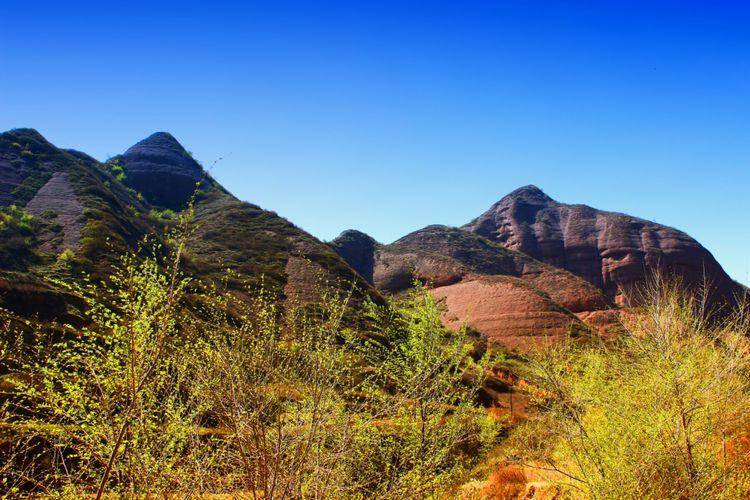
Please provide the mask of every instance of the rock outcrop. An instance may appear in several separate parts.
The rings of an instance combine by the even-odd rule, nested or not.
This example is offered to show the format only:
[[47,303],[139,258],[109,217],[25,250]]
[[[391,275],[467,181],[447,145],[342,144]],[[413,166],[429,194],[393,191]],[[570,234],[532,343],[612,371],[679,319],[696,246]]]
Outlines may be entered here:
[[602,290],[611,299],[622,305],[638,302],[640,286],[654,273],[659,273],[668,278],[678,278],[685,286],[696,287],[707,281],[712,302],[719,303],[731,301],[734,295],[744,289],[728,276],[710,253],[695,240],[681,231],[649,221],[623,214],[598,210],[588,206],[559,203],[534,186],[527,186],[516,190],[503,198],[478,218],[463,227],[467,231],[480,235],[513,250],[522,252],[534,258],[582,277]]
[[[540,341],[561,338],[572,329],[585,330],[584,326],[573,313],[588,313],[607,309],[611,306],[601,291],[581,278],[538,261],[522,253],[509,250],[478,235],[447,226],[433,225],[414,232],[388,245],[348,245],[346,255],[348,262],[373,262],[373,285],[385,293],[397,293],[411,287],[415,278],[427,284],[434,295],[444,302],[445,309],[444,322],[450,327],[455,327],[463,321],[493,341],[509,347],[528,347]],[[366,241],[367,236],[360,233],[344,239]]]
[[57,231],[52,231],[45,227],[40,233],[39,238],[41,243],[40,247],[44,251],[57,254],[66,249],[76,250],[79,244],[83,227],[83,206],[76,195],[68,179],[68,172],[55,172],[28,203],[25,208],[33,215],[39,217],[44,217],[46,213],[51,214]]
[[571,313],[554,302],[545,294],[522,280],[503,276],[472,278],[461,282],[432,289],[434,296],[444,302],[443,322],[449,328],[455,329],[465,324],[485,335],[490,342],[512,349],[526,350],[539,345],[559,341],[570,335],[589,334],[589,329]]
[[164,132],[157,132],[131,147],[122,155],[114,159],[124,170],[126,184],[142,194],[148,202],[154,205],[177,210],[183,209],[196,189],[196,185],[203,179],[203,169],[171,134]]
[[377,241],[365,233],[355,230],[346,230],[330,243],[333,249],[354,269],[371,284],[373,284],[374,262],[374,256],[375,252],[380,245]]
[[433,225],[411,233],[391,244],[380,247],[375,255],[374,283],[377,288],[389,292],[395,292],[410,286],[415,277],[435,286],[449,285],[474,276],[506,276],[518,278],[547,294],[556,302],[573,312],[588,311],[608,308],[608,302],[599,289],[572,274],[540,262],[522,253],[509,250],[482,237],[458,229],[445,226]]

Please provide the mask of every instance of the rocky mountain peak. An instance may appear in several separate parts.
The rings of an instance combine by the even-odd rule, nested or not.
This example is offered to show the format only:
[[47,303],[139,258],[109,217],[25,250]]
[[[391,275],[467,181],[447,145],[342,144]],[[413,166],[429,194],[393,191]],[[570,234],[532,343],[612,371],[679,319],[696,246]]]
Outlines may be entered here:
[[375,250],[381,245],[375,239],[363,232],[351,229],[344,231],[335,239],[330,243],[334,250],[354,269],[371,284],[373,283],[374,261]]
[[125,153],[116,159],[123,168],[126,175],[125,183],[142,194],[152,204],[173,209],[183,208],[196,188],[196,183],[200,182],[204,174],[201,166],[172,135],[166,132],[156,132],[128,149]]
[[535,186],[525,186],[512,192],[462,228],[480,235],[513,250],[517,250],[546,263],[570,271],[602,289],[609,298],[623,304],[637,303],[638,287],[652,275],[657,273],[680,279],[688,286],[700,286],[705,276],[717,302],[731,301],[731,297],[738,291],[738,286],[726,274],[710,253],[696,241],[681,231],[646,220],[627,215],[599,210],[585,205],[570,205],[555,201]]
[[503,201],[520,200],[518,199],[533,201],[554,201],[540,188],[534,185],[527,185],[516,189],[501,199],[501,203]]
[[1,135],[5,136],[20,137],[29,139],[33,139],[37,141],[47,143],[47,139],[40,133],[36,129],[30,128],[18,128],[5,132]]
[[168,132],[162,131],[158,131],[145,138],[132,147],[131,149],[138,146],[149,145],[157,147],[161,147],[180,151],[184,151],[184,148],[174,136]]
[[340,242],[349,241],[363,243],[375,246],[380,244],[373,238],[367,234],[361,231],[353,229],[349,229],[342,232],[338,237],[333,240],[335,242]]

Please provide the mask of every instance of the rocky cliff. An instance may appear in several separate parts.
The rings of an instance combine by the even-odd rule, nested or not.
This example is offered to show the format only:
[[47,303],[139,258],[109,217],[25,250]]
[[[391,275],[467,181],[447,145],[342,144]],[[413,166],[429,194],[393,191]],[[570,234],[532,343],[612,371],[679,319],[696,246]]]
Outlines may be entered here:
[[148,202],[154,205],[180,210],[196,189],[196,185],[202,181],[204,172],[202,168],[171,134],[164,132],[157,132],[129,148],[124,154],[114,160],[124,169],[126,184],[143,195]]
[[509,347],[522,347],[563,337],[571,330],[582,332],[587,329],[573,313],[584,313],[587,318],[591,312],[608,310],[611,306],[601,291],[586,281],[568,272],[538,261],[522,253],[507,249],[478,235],[447,226],[433,225],[411,233],[391,244],[374,246],[366,243],[375,240],[362,233],[347,232],[333,242],[335,246],[348,250],[343,254],[352,265],[363,262],[371,263],[372,281],[376,288],[387,293],[397,293],[411,287],[415,279],[423,281],[444,304],[444,320],[449,327],[458,327],[463,321],[493,341]]
[[555,201],[535,186],[525,186],[512,192],[493,205],[479,217],[463,227],[467,231],[483,236],[509,249],[519,251],[548,264],[567,270],[600,288],[611,299],[622,305],[638,301],[640,285],[655,273],[680,280],[687,286],[696,287],[707,281],[712,302],[717,303],[731,301],[734,294],[739,293],[744,289],[728,276],[707,249],[682,231],[629,215],[598,210],[585,205],[566,204]]

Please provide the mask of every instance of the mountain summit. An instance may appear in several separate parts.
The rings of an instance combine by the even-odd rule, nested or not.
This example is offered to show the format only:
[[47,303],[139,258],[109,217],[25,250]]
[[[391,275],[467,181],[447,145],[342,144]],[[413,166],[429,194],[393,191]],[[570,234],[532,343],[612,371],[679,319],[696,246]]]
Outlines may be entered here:
[[473,221],[462,228],[485,237],[510,249],[520,251],[534,258],[581,276],[604,291],[609,298],[623,305],[636,299],[638,286],[652,274],[657,272],[681,279],[686,286],[699,286],[707,278],[712,300],[729,301],[744,289],[728,276],[708,250],[684,232],[646,220],[623,214],[598,210],[585,205],[559,203],[548,196],[536,186],[525,186],[508,194]]
[[147,234],[162,242],[174,221],[163,209],[181,210],[193,198],[195,230],[191,232],[186,271],[194,277],[206,281],[226,279],[228,268],[233,274],[231,286],[240,291],[261,282],[288,297],[300,301],[314,297],[318,283],[350,288],[353,282],[358,290],[379,300],[378,294],[330,247],[275,213],[237,199],[210,177],[173,136],[165,132],[155,133],[104,164],[81,152],[59,149],[33,129],[18,129],[0,134],[0,309],[8,309],[25,316],[74,322],[81,314],[69,315],[73,298],[59,286],[58,278],[72,279],[78,272],[97,278],[108,275],[123,253],[135,250]]
[[204,174],[201,166],[172,135],[166,132],[156,132],[128,149],[125,153],[116,159],[125,172],[125,183],[142,194],[149,203],[172,209],[182,209],[196,190],[196,184],[201,181]]

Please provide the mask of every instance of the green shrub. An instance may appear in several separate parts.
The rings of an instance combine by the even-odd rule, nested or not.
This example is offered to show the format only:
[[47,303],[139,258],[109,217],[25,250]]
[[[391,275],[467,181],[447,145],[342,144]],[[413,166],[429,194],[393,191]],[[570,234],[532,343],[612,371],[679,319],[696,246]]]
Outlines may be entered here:
[[170,209],[159,210],[157,209],[151,209],[149,212],[149,218],[156,220],[175,220],[176,216],[174,211]]
[[540,418],[521,430],[519,453],[535,466],[552,472],[554,478],[588,498],[746,498],[750,492],[748,449],[745,444],[750,426],[750,368],[748,335],[750,331],[747,317],[741,315],[724,321],[707,320],[699,301],[672,286],[653,291],[650,303],[628,326],[628,333],[614,342],[591,346],[568,345],[548,351],[537,357],[533,365],[539,391]]
[[72,269],[76,258],[75,253],[71,248],[66,248],[57,256],[56,263],[56,267],[63,269],[68,270]]
[[21,234],[28,235],[33,234],[33,216],[24,209],[20,208],[15,205],[11,205],[6,207],[0,207],[0,233],[6,231],[13,231]]
[[108,162],[104,164],[106,168],[112,175],[116,179],[121,182],[125,181],[126,175],[123,168],[116,159]]
[[[177,217],[178,232],[170,239],[170,259],[126,255],[107,282],[84,281],[69,288],[86,302],[89,324],[82,328],[67,326],[63,336],[36,331],[20,369],[6,366],[14,382],[0,417],[5,445],[0,452],[0,480],[13,495],[28,494],[82,496],[109,492],[126,496],[166,493],[194,494],[220,492],[273,499],[295,497],[336,498],[439,496],[461,480],[494,441],[498,428],[472,401],[490,360],[471,361],[467,331],[449,332],[441,326],[438,306],[424,289],[415,290],[408,301],[388,307],[368,305],[368,321],[382,343],[361,340],[372,337],[342,320],[350,306],[346,295],[321,289],[321,300],[313,304],[282,303],[263,287],[245,292],[243,300],[217,286],[205,287],[186,278],[179,269],[190,211]],[[159,247],[150,247],[149,255],[165,255]],[[466,383],[466,370],[475,374]]]

